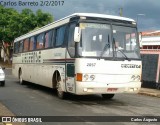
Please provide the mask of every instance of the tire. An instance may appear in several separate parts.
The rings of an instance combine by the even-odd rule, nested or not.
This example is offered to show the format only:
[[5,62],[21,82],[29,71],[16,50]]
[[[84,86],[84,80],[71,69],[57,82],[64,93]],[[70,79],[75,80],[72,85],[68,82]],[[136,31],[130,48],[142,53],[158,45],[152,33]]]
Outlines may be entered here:
[[113,98],[115,94],[102,94],[103,99],[107,99],[108,100]]
[[22,85],[24,84],[24,81],[22,77],[22,71],[20,69],[19,74],[19,84]]
[[1,81],[0,84],[0,86],[3,86],[4,88],[5,84],[5,81]]
[[61,83],[61,79],[59,75],[57,78],[56,90],[57,88],[57,96],[61,99],[65,99],[65,97],[66,93],[63,91],[62,90]]
[[156,83],[156,89],[160,90],[160,83]]

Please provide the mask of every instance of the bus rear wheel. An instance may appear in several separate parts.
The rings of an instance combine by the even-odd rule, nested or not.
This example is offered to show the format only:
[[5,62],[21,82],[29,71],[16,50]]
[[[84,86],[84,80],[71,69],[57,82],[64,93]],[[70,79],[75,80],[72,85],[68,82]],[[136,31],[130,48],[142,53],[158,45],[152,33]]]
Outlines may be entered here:
[[102,96],[103,98],[108,100],[113,98],[115,94],[102,94]]
[[160,83],[156,83],[156,87],[159,91],[160,89]]
[[19,82],[22,86],[24,83],[24,79],[23,81],[22,72],[20,68],[19,75]]

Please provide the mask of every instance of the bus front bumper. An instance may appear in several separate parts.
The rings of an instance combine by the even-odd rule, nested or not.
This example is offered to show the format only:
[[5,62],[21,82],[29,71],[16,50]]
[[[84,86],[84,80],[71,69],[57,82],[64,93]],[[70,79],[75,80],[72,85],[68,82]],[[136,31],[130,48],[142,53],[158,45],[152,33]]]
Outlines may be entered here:
[[105,94],[109,93],[107,94],[111,93],[113,94],[120,93],[138,93],[141,87],[141,82],[137,82],[121,83],[105,83],[89,82],[76,82],[76,94],[79,95],[95,94]]

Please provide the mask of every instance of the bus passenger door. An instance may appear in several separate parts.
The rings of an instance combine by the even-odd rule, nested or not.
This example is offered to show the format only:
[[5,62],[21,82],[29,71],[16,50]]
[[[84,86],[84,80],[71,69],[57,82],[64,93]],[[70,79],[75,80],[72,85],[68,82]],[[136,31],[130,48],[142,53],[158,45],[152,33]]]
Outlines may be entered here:
[[75,60],[74,56],[75,52],[75,43],[73,39],[74,39],[74,31],[76,24],[77,23],[70,23],[69,25],[68,32],[67,37],[68,35],[67,43],[66,58],[66,86],[67,92],[74,93],[76,92],[76,88],[74,76],[75,72],[75,64],[74,66]]
[[66,86],[67,92],[74,93],[75,93],[75,89],[76,85],[75,87],[74,73],[74,63],[66,63]]

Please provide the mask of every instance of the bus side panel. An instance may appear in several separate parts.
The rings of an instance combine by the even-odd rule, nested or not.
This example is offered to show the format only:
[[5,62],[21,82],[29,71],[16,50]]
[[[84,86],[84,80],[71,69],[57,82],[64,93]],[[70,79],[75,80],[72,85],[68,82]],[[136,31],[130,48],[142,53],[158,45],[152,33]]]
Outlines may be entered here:
[[[19,78],[19,71],[21,68],[23,80],[27,81],[41,85],[52,88],[53,86],[52,80],[53,78],[53,74],[57,71],[60,73],[63,85],[63,90],[66,91],[65,78],[65,65],[66,61],[65,56],[66,49],[64,48],[54,48],[56,49],[42,50],[38,51],[30,52],[19,54],[19,56],[13,58],[13,75]],[[39,57],[38,59],[36,58],[38,56]],[[34,57],[35,55],[36,57]],[[35,58],[35,60],[33,59]]]
[[[65,53],[66,49],[64,48],[56,48],[52,49],[41,51],[41,58],[42,58],[41,62],[42,62],[40,67],[39,67],[37,72],[39,72],[39,77],[43,78],[39,81],[36,81],[39,83],[45,86],[52,88],[53,87],[52,78],[53,80],[53,75],[57,69],[57,72],[58,70],[60,74],[64,74],[65,72]],[[66,76],[64,75],[62,76],[60,77],[62,77]],[[63,79],[65,79],[64,77]]]

